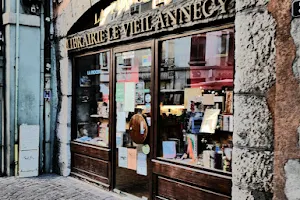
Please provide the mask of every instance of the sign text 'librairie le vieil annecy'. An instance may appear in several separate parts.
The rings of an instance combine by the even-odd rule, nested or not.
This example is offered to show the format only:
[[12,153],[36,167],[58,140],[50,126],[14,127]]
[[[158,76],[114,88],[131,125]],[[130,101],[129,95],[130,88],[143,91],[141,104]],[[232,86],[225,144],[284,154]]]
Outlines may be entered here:
[[[119,40],[122,36],[121,34],[122,28],[126,36],[123,37],[130,37],[147,32],[158,31],[170,27],[174,25],[180,25],[191,22],[211,17],[217,13],[222,14],[227,14],[226,6],[229,0],[217,0],[218,4],[215,3],[215,0],[205,0],[199,2],[190,4],[173,10],[169,10],[165,12],[161,12],[153,16],[148,16],[134,20],[126,22],[120,25],[117,25],[92,32],[88,32],[68,38],[67,43],[67,50],[73,50],[92,46],[94,45],[103,44],[109,41]],[[156,21],[154,26],[153,21]]]

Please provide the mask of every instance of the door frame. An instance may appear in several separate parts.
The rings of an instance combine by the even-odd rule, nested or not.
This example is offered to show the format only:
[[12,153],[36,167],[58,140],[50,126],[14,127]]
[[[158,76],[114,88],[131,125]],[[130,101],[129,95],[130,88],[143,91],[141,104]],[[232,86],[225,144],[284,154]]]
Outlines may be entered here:
[[110,139],[112,154],[111,162],[112,166],[111,179],[111,188],[112,190],[116,188],[116,156],[116,104],[115,100],[116,82],[116,54],[118,53],[137,50],[149,48],[151,49],[151,57],[152,55],[151,64],[151,82],[150,86],[151,90],[150,92],[151,96],[151,120],[149,144],[150,146],[150,165],[146,167],[152,172],[149,175],[150,182],[149,185],[149,200],[152,199],[153,187],[152,160],[155,156],[154,153],[156,148],[154,144],[155,137],[154,136],[155,131],[154,126],[156,119],[155,115],[157,107],[157,101],[154,95],[157,94],[155,84],[154,84],[156,79],[155,74],[157,66],[156,67],[155,58],[156,54],[155,53],[155,39],[126,45],[119,46],[112,49],[111,60],[112,58],[112,71],[111,69],[112,75],[111,88],[112,94],[111,99],[112,103],[110,103],[110,112],[112,115],[111,120],[111,125],[110,129],[111,129]]

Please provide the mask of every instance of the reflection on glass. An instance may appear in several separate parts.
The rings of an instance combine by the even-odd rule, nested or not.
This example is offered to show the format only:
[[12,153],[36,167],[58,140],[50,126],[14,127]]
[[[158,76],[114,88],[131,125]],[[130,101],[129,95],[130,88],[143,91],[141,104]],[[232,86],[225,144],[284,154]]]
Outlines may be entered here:
[[77,137],[75,141],[98,145],[100,146],[109,147],[109,84],[110,52],[103,52],[103,53],[82,57],[76,58],[76,77],[78,81],[76,88],[76,105],[77,127]]
[[[149,154],[142,151],[143,147],[145,149],[149,143],[149,136],[151,121],[151,96],[150,87],[152,58],[150,49],[139,50],[126,52],[116,54],[116,91],[115,95],[116,103],[116,114],[117,118],[116,125],[116,145],[118,149],[117,154],[116,187],[120,190],[134,195],[140,197],[149,197],[148,190],[149,192],[149,174],[147,166],[149,161],[147,154]],[[123,177],[130,177],[128,179]]]
[[[162,42],[160,81],[160,132],[159,136],[160,146],[159,156],[170,159],[174,161],[191,165],[198,165],[230,171],[231,151],[231,133],[233,130],[233,111],[232,100],[233,96],[234,56],[234,32],[232,28],[224,30],[211,32],[166,41]],[[211,154],[209,159],[203,159],[203,152]],[[212,162],[211,157],[216,157]]]

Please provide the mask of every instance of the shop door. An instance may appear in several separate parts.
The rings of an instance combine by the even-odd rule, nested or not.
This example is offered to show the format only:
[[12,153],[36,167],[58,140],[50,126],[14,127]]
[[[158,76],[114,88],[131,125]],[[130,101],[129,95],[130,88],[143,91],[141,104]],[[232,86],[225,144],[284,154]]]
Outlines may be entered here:
[[151,102],[152,91],[151,86],[153,70],[152,54],[152,50],[151,46],[143,45],[143,47],[138,49],[128,50],[130,47],[120,50],[114,53],[115,63],[115,111],[116,115],[115,130],[115,149],[114,147],[115,167],[114,173],[115,180],[114,184],[115,190],[133,199],[137,198],[150,199],[151,184],[151,145],[152,141],[151,116],[152,100]]

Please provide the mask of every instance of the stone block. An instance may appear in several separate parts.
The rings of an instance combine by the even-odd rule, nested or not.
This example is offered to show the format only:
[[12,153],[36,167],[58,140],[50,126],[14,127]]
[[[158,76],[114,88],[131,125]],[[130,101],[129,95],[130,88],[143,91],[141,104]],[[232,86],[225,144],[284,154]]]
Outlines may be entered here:
[[246,190],[236,186],[233,186],[232,189],[232,200],[272,200],[272,193],[268,193],[252,190]]
[[235,95],[234,100],[234,132],[233,141],[234,145],[258,148],[272,149],[273,145],[274,137],[274,132],[272,116],[269,110],[266,99],[265,97],[252,96],[248,95]]
[[271,16],[266,9],[264,12],[256,12],[258,11],[236,14],[235,25],[236,32],[235,39],[236,45],[235,54],[236,62],[235,81],[235,92],[250,93],[257,92],[262,93],[266,93],[275,82],[275,22],[272,16]]
[[58,114],[58,123],[65,124],[69,124],[71,123],[71,119],[72,103],[72,97],[70,96],[62,95],[61,97],[61,101],[60,103],[61,107]]
[[268,2],[268,0],[236,0],[236,11],[240,11],[246,9],[255,8],[253,7],[263,6],[267,4]]
[[70,60],[67,58],[63,58],[63,59],[59,61],[60,65],[60,90],[63,95],[72,95],[72,65],[71,60]]
[[272,193],[273,168],[273,160],[274,156],[272,151],[258,151],[238,148],[234,147],[233,151],[233,155],[232,176],[233,185],[249,190],[253,190]]
[[284,169],[285,171],[286,180],[285,187],[285,194],[288,200],[299,200],[300,198],[300,160],[289,160],[285,165]]
[[66,144],[69,144],[71,140],[71,127],[64,123],[57,123],[57,135],[56,133],[57,140],[58,142]]
[[71,155],[70,144],[63,143],[59,143],[58,163],[59,171],[60,175],[65,176],[69,176],[71,171]]
[[87,10],[91,8],[91,1],[74,0],[73,0],[69,3],[71,4],[73,17],[72,17],[74,22],[76,22]]

